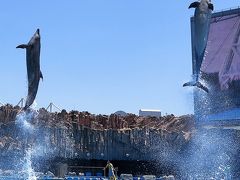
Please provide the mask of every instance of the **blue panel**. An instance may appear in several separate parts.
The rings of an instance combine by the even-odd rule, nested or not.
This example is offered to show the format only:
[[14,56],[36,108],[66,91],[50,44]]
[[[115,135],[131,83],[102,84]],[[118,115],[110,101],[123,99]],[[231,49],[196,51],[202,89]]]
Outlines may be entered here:
[[85,176],[92,176],[92,173],[90,172],[85,172]]
[[103,174],[99,172],[97,173],[96,174],[97,177],[102,177],[103,175]]

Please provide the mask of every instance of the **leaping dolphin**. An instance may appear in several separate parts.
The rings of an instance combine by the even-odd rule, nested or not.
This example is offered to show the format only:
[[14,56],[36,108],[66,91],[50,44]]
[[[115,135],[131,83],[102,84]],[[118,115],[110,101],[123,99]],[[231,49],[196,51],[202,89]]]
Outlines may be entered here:
[[29,44],[22,44],[16,47],[17,48],[27,49],[26,50],[26,63],[27,67],[28,85],[28,93],[25,105],[23,109],[23,110],[27,110],[32,104],[33,103],[36,96],[38,90],[39,82],[40,78],[44,79],[40,70],[40,50],[41,46],[40,41],[40,31],[38,28],[37,30],[33,36],[28,43]]
[[206,92],[208,92],[208,88],[203,85],[199,80],[200,70],[203,59],[204,59],[205,51],[207,44],[208,37],[210,25],[211,17],[212,12],[214,8],[212,2],[211,4],[211,0],[200,0],[200,2],[194,2],[190,4],[189,8],[195,8],[194,19],[194,39],[195,41],[194,48],[196,60],[196,66],[194,74],[195,78],[196,78],[195,81],[188,82],[184,84],[183,83],[183,87],[188,86],[196,86],[200,88]]

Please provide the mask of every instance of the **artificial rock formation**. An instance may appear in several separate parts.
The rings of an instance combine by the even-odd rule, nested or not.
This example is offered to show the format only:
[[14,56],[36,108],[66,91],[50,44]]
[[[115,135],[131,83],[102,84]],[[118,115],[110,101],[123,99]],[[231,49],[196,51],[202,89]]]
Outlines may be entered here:
[[[159,118],[151,117],[140,117],[133,114],[129,114],[124,117],[113,114],[109,116],[105,115],[94,115],[87,112],[82,112],[74,111],[68,112],[63,110],[59,113],[51,113],[42,108],[37,111],[29,111],[24,115],[16,116],[20,108],[7,105],[0,107],[0,158],[5,161],[0,161],[0,167],[7,169],[18,169],[19,162],[24,162],[27,153],[31,150],[31,160],[41,165],[46,161],[52,160],[53,162],[57,162],[68,159],[70,164],[77,162],[83,164],[88,161],[97,160],[111,160],[114,162],[118,162],[118,166],[122,173],[126,173],[131,171],[131,173],[142,172],[145,167],[147,168],[146,173],[157,173],[162,175],[171,173],[182,179],[193,179],[199,177],[208,175],[207,179],[217,176],[226,177],[231,173],[232,177],[239,177],[239,170],[240,134],[238,129],[215,128],[211,129],[195,129],[194,117],[190,115],[178,117],[171,115]],[[46,163],[46,168],[50,163]],[[156,164],[151,165],[152,161]]]
[[23,153],[26,147],[38,148],[38,155],[47,155],[68,158],[94,159],[137,160],[154,159],[157,154],[174,152],[186,145],[194,131],[194,121],[192,116],[175,117],[174,115],[169,115],[161,118],[149,117],[140,117],[133,114],[128,114],[125,118],[114,114],[108,115],[94,115],[87,112],[82,112],[74,111],[68,112],[64,109],[59,113],[51,113],[43,108],[38,110],[38,112],[27,112],[34,114],[27,120],[35,130],[25,129],[18,124],[16,115],[20,108],[8,105],[0,107],[0,121],[1,125],[0,132],[0,150],[6,153],[12,151]]

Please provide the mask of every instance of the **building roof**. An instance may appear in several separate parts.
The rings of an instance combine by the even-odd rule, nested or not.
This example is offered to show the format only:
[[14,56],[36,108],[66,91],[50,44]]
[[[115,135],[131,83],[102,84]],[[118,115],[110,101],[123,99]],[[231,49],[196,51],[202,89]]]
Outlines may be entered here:
[[140,111],[151,112],[161,112],[161,110],[151,109],[140,109]]

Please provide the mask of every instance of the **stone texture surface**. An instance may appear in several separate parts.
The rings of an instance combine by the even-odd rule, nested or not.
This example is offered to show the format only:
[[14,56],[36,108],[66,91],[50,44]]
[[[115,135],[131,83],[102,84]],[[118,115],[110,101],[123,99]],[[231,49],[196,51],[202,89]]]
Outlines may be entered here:
[[49,113],[45,108],[40,109],[36,112],[27,112],[28,121],[35,130],[25,129],[18,124],[16,115],[20,109],[19,107],[14,107],[10,105],[0,107],[0,151],[6,154],[11,150],[20,153],[24,153],[24,148],[29,147],[38,148],[38,155],[47,155],[67,158],[71,158],[75,157],[83,159],[91,159],[138,160],[154,159],[156,154],[169,152],[169,146],[172,152],[185,146],[191,138],[194,128],[194,121],[192,116],[175,117],[174,115],[169,115],[161,118],[149,117],[140,117],[133,114],[128,114],[125,118],[114,114],[109,115],[95,115],[88,112],[82,112],[74,111],[68,112],[64,109],[59,113]]
[[[227,177],[230,173],[233,178],[239,178],[240,166],[239,156],[240,148],[240,132],[238,128],[227,129],[223,127],[210,129],[196,129],[193,116],[190,115],[178,117],[171,115],[159,118],[150,117],[146,118],[130,114],[124,117],[116,115],[95,115],[88,112],[82,112],[74,111],[68,112],[65,110],[59,113],[50,113],[45,109],[40,109],[36,112],[29,111],[22,117],[16,116],[20,108],[8,105],[0,107],[0,158],[5,161],[0,161],[0,167],[6,169],[18,169],[19,162],[23,161],[28,149],[32,150],[31,154],[33,162],[37,162],[36,167],[40,167],[45,163],[45,168],[48,169],[49,161],[56,162],[67,162],[73,165],[81,163],[90,162],[111,160],[119,167],[122,173],[126,173],[130,171],[134,173],[143,171],[147,173],[163,175],[171,174],[183,179],[195,179],[199,177],[204,177],[208,179],[213,177],[222,176]],[[27,119],[27,124],[20,121],[24,119]]]

